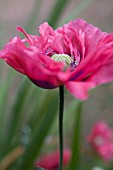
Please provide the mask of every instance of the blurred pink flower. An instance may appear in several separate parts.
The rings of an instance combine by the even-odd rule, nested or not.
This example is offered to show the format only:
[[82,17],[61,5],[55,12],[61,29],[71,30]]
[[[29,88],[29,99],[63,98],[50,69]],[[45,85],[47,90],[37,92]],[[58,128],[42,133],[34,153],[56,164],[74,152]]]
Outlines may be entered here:
[[88,137],[88,141],[99,155],[106,161],[110,161],[113,160],[113,130],[104,122],[100,122],[96,123],[92,129],[92,130]]
[[20,26],[16,29],[25,34],[26,39],[22,39],[17,36],[11,39],[9,43],[5,45],[4,49],[0,51],[0,57],[8,63],[12,67],[19,72],[28,76],[31,81],[38,86],[44,88],[48,89],[52,89],[62,85],[65,85],[68,90],[76,97],[82,100],[86,99],[88,96],[88,90],[100,84],[112,81],[113,79],[113,34],[109,34],[105,32],[100,31],[97,27],[92,26],[85,21],[81,19],[77,19],[66,24],[56,30],[49,26],[47,22],[40,25],[39,30],[40,36],[27,34]]
[[[59,166],[59,160],[60,156],[59,155],[59,151],[54,151],[56,152],[52,152],[40,158],[39,159],[36,163],[37,168],[38,166],[49,170],[57,170]],[[63,166],[69,165],[68,164],[69,162],[71,157],[71,153],[69,149],[64,149],[63,156]]]

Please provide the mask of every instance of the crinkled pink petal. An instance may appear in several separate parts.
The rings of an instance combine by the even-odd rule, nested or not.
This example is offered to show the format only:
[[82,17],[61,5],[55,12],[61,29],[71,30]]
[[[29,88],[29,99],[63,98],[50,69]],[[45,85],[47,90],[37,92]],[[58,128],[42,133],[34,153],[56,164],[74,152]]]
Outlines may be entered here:
[[54,88],[62,84],[58,79],[56,76],[58,72],[59,72],[64,68],[63,63],[57,63],[53,60],[52,60],[48,57],[43,57],[43,56],[36,47],[29,47],[31,48],[26,47],[20,39],[16,38],[17,39],[12,39],[10,43],[5,46],[5,50],[2,50],[0,53],[2,59],[3,57],[5,61],[12,67],[16,70],[26,75],[37,85],[44,88]]
[[99,43],[98,46],[102,46],[106,45],[111,48],[113,47],[113,33],[109,33],[111,34],[108,34],[105,36],[103,38]]
[[[36,166],[41,166],[39,167],[45,168],[51,170],[57,170],[59,166],[59,151],[54,151],[56,152],[52,152],[42,157],[37,161]],[[63,166],[66,166],[69,162],[71,157],[71,153],[69,149],[64,149],[63,156]]]
[[69,81],[71,82],[67,82],[66,85],[65,83],[66,87],[73,96],[82,100],[84,100],[88,98],[88,90],[95,87],[95,84],[92,82],[87,83],[83,82],[77,82]]
[[100,83],[105,83],[110,81],[113,80],[113,66],[112,68],[113,62],[113,53],[112,49],[110,49],[105,46],[106,47],[100,47],[98,51],[96,51],[96,50],[91,53],[83,60],[82,61],[78,67],[70,74],[70,76],[69,80],[74,81],[81,81],[79,80],[86,82],[86,83],[90,81],[91,82],[95,83],[95,85],[102,84]]
[[109,143],[111,144],[107,145],[106,149],[109,151],[105,152],[106,153],[104,158],[106,161],[110,161],[113,160],[113,143]]
[[19,27],[17,27],[17,29],[18,31],[23,33],[26,37],[27,38],[30,45],[34,45],[34,42],[32,36],[26,33],[26,32],[23,28]]
[[[4,57],[4,59],[7,63],[8,64],[13,68],[19,72],[23,74],[25,74],[24,68],[22,66],[17,60],[17,59],[12,58],[12,55],[10,54],[4,53],[6,54],[1,54],[1,51],[0,54],[2,57],[3,59]],[[7,58],[5,57],[7,54]],[[8,59],[9,58],[11,59]]]
[[101,137],[105,140],[103,141],[111,141],[112,139],[113,134],[113,130],[111,130],[111,127],[110,129],[106,123],[101,121],[101,122],[95,124],[95,125],[92,129],[90,134],[88,136],[88,141],[96,146],[95,142],[95,138],[100,136]]
[[[39,26],[39,30],[40,34],[42,37],[46,37],[47,36],[47,37],[50,36],[54,36],[55,34],[55,33],[52,27],[50,26],[49,25],[47,22],[45,22]],[[46,35],[46,36],[45,36],[45,35]]]
[[84,40],[81,42],[79,38],[82,38],[82,36],[79,37],[74,30],[64,26],[63,27],[55,31],[56,32],[56,36],[54,40],[54,44],[53,48],[57,50],[58,54],[59,53],[69,54],[69,52],[71,56],[75,56],[75,57],[78,61],[78,56],[80,59],[79,52],[82,51],[82,43],[85,40],[83,39],[81,40]]
[[[36,53],[33,51],[37,49],[32,49],[32,51],[24,51],[26,52],[20,55],[22,55],[26,57],[26,60],[24,60],[25,68],[26,75],[37,85],[40,87],[46,88],[51,89],[49,88],[54,88],[62,84],[62,82],[60,82],[56,76],[58,72],[60,72],[63,67],[63,64],[61,63],[57,63],[49,58],[47,57],[43,57],[43,55],[41,56],[40,52],[38,56],[38,54],[37,50]],[[48,63],[51,66],[49,67],[48,68]]]
[[97,151],[103,159],[103,160],[108,161],[109,161],[113,160],[113,143],[107,142],[109,143],[107,143],[101,147],[100,148],[99,147]]
[[102,122],[97,122],[93,127],[90,134],[89,134],[87,138],[89,143],[90,143],[97,153],[101,156],[103,160],[108,161],[109,161],[113,160],[113,140],[112,142],[113,136],[113,131],[105,122],[101,121]]
[[25,74],[24,67],[22,63],[23,63],[23,59],[22,57],[20,58],[17,56],[19,55],[17,50],[15,50],[15,45],[17,49],[19,46],[19,50],[21,47],[22,52],[24,50],[26,50],[26,46],[24,45],[19,37],[14,37],[14,39],[10,39],[12,40],[6,45],[5,44],[4,50],[1,50],[0,53],[0,58],[4,59],[8,64],[16,70],[23,74]]
[[97,61],[94,60],[95,63],[99,62],[100,66],[99,65],[97,71],[94,72],[96,73],[92,75],[89,80],[95,82],[97,82],[97,84],[100,84],[112,81],[113,79],[113,33],[112,36],[109,36],[105,37],[104,41],[103,39],[104,43],[106,39],[106,43],[108,44],[104,44],[102,45],[107,47],[107,48],[100,56]]
[[96,27],[95,27],[92,25],[88,23],[82,19],[78,19],[74,21],[70,21],[69,23],[64,26],[69,27],[70,27],[75,30],[75,31],[79,36],[79,32],[80,30],[84,33],[85,41],[84,39],[85,45],[85,56],[95,48],[99,45],[97,44],[108,34],[105,32],[103,32]]
[[47,22],[46,22],[42,24],[41,24],[39,28],[40,38],[39,36],[39,41],[41,41],[42,46],[45,48],[44,46],[46,46],[46,49],[50,43],[51,46],[51,41],[53,41],[55,36],[55,33],[52,27],[49,26]]

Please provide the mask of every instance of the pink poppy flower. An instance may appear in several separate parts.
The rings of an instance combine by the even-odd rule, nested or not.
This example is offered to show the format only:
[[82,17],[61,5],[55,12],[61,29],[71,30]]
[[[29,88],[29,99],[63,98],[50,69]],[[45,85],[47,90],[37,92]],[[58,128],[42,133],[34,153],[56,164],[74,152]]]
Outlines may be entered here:
[[[38,167],[40,167],[50,170],[57,170],[59,167],[59,159],[60,155],[59,157],[59,151],[54,151],[56,152],[52,152],[40,158],[39,159],[36,163],[37,168]],[[71,154],[69,149],[64,149],[63,156],[63,166],[69,165],[67,164],[69,163],[71,156]]]
[[104,122],[99,122],[97,123],[96,123],[92,129],[92,130],[88,137],[88,141],[92,146],[97,153],[101,156],[103,160],[108,161],[109,161],[113,160],[113,130]]
[[22,39],[17,36],[11,39],[9,43],[5,45],[4,49],[0,51],[0,58],[4,60],[12,67],[19,72],[29,77],[30,80],[35,84],[40,87],[48,89],[52,89],[62,85],[65,85],[72,95],[79,99],[83,100],[88,97],[88,90],[100,84],[109,82],[113,80],[113,34],[109,34],[101,31],[97,28],[89,24],[85,21],[81,19],[77,19],[66,24],[56,30],[49,26],[47,22],[43,23],[39,28],[39,36],[27,34],[21,27],[18,27],[17,30],[23,33],[26,38]]

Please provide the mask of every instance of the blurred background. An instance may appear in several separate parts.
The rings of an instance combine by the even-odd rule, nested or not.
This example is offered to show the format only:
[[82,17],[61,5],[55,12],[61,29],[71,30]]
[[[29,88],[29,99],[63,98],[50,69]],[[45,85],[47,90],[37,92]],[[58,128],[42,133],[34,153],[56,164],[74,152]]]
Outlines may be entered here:
[[[33,165],[40,156],[51,151],[58,149],[59,144],[58,137],[58,112],[57,107],[58,89],[48,91],[37,87],[33,84],[24,76],[16,72],[2,61],[0,61],[0,127],[0,150],[1,170],[29,170],[33,169]],[[73,21],[77,18],[82,18],[95,26],[106,32],[113,32],[113,0],[64,0],[18,0],[0,0],[0,48],[2,49],[5,43],[7,43],[10,39],[16,35],[21,35],[16,30],[16,26],[22,26],[30,34],[38,34],[38,26],[42,23],[46,21],[56,29],[58,27],[72,19]],[[100,120],[106,121],[112,128],[113,120],[113,82],[108,84],[100,86],[90,92],[90,96],[88,100],[83,103],[81,120],[79,129],[80,135],[79,139],[81,146],[80,151],[82,155],[80,161],[84,162],[84,167],[77,167],[73,165],[74,168],[69,170],[75,170],[75,167],[79,169],[88,170],[92,168],[95,164],[90,157],[86,157],[87,149],[87,144],[86,137],[90,131],[93,124]],[[65,92],[65,102],[64,125],[64,142],[65,147],[71,148],[73,141],[77,117],[77,106],[80,104],[67,92]],[[10,154],[13,154],[12,158]]]

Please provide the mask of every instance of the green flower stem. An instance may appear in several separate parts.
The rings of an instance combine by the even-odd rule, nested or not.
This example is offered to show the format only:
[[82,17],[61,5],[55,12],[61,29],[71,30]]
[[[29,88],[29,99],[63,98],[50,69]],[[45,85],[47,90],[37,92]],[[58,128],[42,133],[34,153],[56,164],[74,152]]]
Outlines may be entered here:
[[59,136],[60,150],[60,161],[59,170],[62,170],[63,162],[63,117],[64,103],[64,86],[60,86],[59,89],[59,101],[60,99],[59,104]]

